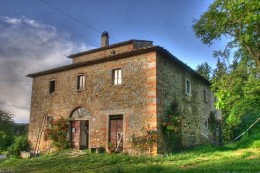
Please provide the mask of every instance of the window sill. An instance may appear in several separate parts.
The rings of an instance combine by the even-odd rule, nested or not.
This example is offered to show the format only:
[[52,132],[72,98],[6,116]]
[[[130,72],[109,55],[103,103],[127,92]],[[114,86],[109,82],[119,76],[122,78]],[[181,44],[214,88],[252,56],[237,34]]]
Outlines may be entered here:
[[78,89],[74,91],[76,92],[81,92],[86,90],[86,88],[82,89]]
[[191,97],[192,95],[188,93],[184,93],[187,94],[185,95]]
[[109,87],[120,87],[121,85],[121,87],[125,85],[123,84],[110,84]]

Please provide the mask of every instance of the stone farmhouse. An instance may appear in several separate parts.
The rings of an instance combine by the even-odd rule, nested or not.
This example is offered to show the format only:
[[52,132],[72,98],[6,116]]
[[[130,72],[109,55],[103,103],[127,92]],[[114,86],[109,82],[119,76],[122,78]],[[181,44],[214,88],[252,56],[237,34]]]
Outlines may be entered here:
[[50,150],[50,143],[43,141],[41,129],[43,122],[44,116],[48,119],[62,117],[70,119],[68,137],[72,145],[76,149],[82,149],[104,147],[107,151],[110,143],[117,147],[118,151],[133,153],[135,152],[130,142],[133,135],[141,134],[142,129],[155,129],[158,134],[157,144],[153,149],[154,154],[163,153],[168,151],[162,131],[161,126],[161,122],[165,112],[165,108],[170,104],[172,100],[176,100],[181,106],[184,113],[184,119],[182,123],[182,135],[181,144],[187,147],[204,143],[207,139],[203,136],[212,135],[211,131],[209,127],[209,116],[215,111],[214,102],[214,97],[209,87],[210,83],[188,66],[179,60],[165,49],[159,46],[154,46],[151,41],[139,40],[131,40],[110,45],[108,32],[104,32],[101,37],[101,47],[71,55],[67,57],[72,59],[72,64],[27,75],[33,79],[31,103],[31,111],[28,137],[33,149],[38,145],[40,151],[43,152]]

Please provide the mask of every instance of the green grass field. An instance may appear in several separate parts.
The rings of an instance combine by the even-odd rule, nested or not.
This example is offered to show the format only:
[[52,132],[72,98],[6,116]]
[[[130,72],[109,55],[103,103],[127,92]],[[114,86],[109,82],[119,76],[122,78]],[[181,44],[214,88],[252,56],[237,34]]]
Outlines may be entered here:
[[57,172],[105,172],[109,173],[116,172],[152,173],[163,172],[183,172],[200,173],[207,172],[214,173],[212,172],[227,173],[243,173],[260,172],[260,142],[259,135],[257,135],[257,139],[241,140],[239,143],[226,145],[225,147],[218,148],[209,146],[199,147],[195,149],[178,153],[154,157],[135,156],[131,156],[124,154],[99,154],[91,153],[88,151],[78,151],[68,150],[57,153],[48,154],[37,158],[25,159],[19,159],[10,157],[6,159],[0,160],[0,172],[46,172],[50,173]]

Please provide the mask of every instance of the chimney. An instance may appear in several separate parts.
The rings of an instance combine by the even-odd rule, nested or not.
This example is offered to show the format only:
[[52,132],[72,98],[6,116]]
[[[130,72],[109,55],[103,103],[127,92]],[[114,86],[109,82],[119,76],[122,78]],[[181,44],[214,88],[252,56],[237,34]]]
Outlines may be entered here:
[[105,31],[102,33],[101,40],[101,47],[104,47],[109,46],[109,35],[107,31]]

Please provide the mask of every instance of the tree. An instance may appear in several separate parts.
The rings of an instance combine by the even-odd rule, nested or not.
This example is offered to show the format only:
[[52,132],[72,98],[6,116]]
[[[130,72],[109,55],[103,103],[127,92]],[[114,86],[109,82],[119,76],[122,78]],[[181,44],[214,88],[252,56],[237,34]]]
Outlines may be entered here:
[[212,77],[211,72],[212,74],[212,69],[207,62],[205,62],[197,66],[195,71],[209,81],[211,81]]
[[199,20],[194,21],[193,29],[197,37],[205,44],[211,45],[214,40],[221,39],[224,35],[231,39],[227,44],[225,50],[218,54],[227,57],[229,56],[229,51],[233,48],[237,48],[237,51],[242,52],[248,55],[254,61],[258,67],[258,71],[260,68],[260,17],[259,13],[260,9],[260,0],[215,0],[210,6],[208,10],[201,16]]
[[6,111],[1,107],[0,108],[0,150],[6,150],[8,146],[9,146],[13,143],[14,139],[14,126],[13,115]]
[[[243,59],[234,62],[229,66],[219,60],[218,59],[217,67],[214,71],[214,76],[212,82],[212,89],[215,95],[218,99],[216,104],[217,108],[222,109],[222,114],[224,126],[224,135],[225,139],[233,139],[247,129],[256,119],[260,117],[260,78],[259,73],[254,66],[250,65],[252,60],[250,58],[244,57]],[[259,123],[253,128],[258,130],[258,134],[260,129]]]

